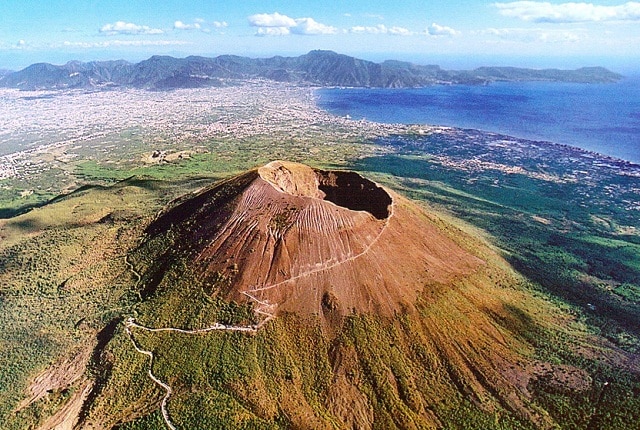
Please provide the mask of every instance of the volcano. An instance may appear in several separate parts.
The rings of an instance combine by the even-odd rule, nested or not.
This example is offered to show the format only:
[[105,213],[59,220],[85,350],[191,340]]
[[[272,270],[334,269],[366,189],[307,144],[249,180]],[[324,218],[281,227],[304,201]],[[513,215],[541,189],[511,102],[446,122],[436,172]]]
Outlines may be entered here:
[[[100,367],[108,369],[86,423],[117,427],[130,421],[135,429],[164,422],[172,428],[478,428],[556,428],[563,414],[545,409],[550,396],[596,405],[603,389],[587,370],[558,356],[544,355],[567,338],[573,355],[606,361],[638,372],[630,357],[573,328],[573,317],[531,290],[526,282],[479,235],[458,221],[421,206],[354,172],[321,170],[297,163],[276,161],[206,187],[171,202],[147,225],[138,245],[125,260],[133,272],[140,300],[126,326],[127,339],[115,336]],[[586,412],[571,418],[583,423],[599,419]]]
[[198,278],[213,283],[222,277],[229,280],[224,292],[225,298],[241,302],[252,301],[271,316],[284,311],[308,314],[368,312],[388,316],[402,309],[410,309],[426,283],[446,284],[453,277],[470,273],[484,262],[466,251],[428,222],[426,214],[404,198],[353,172],[325,171],[295,163],[276,161],[207,190],[167,211],[147,230],[152,237],[169,229],[175,230],[177,247],[188,250],[187,265],[196,271]]

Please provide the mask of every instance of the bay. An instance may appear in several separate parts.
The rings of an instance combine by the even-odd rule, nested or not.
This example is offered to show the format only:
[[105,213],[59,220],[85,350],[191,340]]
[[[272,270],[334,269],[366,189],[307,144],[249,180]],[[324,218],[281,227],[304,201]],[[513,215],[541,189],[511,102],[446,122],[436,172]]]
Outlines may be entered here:
[[547,141],[574,146],[640,164],[640,77],[609,84],[588,84],[545,82],[499,82],[484,86],[452,85],[438,85],[424,88],[394,89],[333,88],[317,90],[318,103],[321,108],[337,115],[386,123],[424,124],[476,129],[504,134],[526,139]]

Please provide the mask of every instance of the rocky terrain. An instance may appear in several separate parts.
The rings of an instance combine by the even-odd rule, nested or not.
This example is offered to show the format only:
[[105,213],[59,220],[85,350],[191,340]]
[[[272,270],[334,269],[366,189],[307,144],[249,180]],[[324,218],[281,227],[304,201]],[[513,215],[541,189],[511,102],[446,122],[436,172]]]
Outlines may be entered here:
[[[152,237],[171,234],[178,254],[186,253],[189,266],[193,267],[202,281],[213,283],[222,276],[229,279],[225,298],[241,302],[267,303],[275,305],[274,312],[296,312],[302,314],[322,314],[323,309],[340,316],[358,312],[386,315],[413,307],[422,284],[437,282],[445,284],[455,276],[471,272],[483,262],[466,252],[431,226],[425,224],[424,218],[408,209],[409,203],[396,194],[386,190],[354,173],[318,171],[296,163],[273,162],[179,204],[159,217],[146,231]],[[221,196],[223,189],[235,186],[241,187],[237,195]],[[167,263],[155,267],[165,272]],[[150,278],[161,279],[161,275],[155,274]]]

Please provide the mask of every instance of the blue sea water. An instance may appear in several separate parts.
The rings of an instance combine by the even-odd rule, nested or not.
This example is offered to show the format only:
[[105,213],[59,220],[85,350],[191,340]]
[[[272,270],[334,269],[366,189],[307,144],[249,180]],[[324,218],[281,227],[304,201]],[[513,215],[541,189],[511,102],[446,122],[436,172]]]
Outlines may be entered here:
[[590,84],[535,82],[498,82],[486,86],[442,85],[416,89],[368,89],[336,88],[318,90],[318,105],[324,109],[338,115],[349,115],[354,119],[366,118],[375,122],[438,125],[485,130],[533,140],[541,140],[570,145],[640,164],[640,78],[630,78],[614,84]]

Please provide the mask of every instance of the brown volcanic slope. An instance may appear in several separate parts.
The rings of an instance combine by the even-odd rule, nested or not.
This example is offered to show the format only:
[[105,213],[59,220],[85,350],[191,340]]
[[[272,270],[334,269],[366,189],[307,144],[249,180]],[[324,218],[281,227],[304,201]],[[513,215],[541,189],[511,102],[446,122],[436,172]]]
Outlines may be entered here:
[[[218,279],[222,273],[231,278],[226,297],[239,301],[252,300],[279,312],[286,311],[308,314],[322,313],[323,305],[343,316],[352,312],[370,312],[385,315],[411,307],[424,284],[434,282],[445,283],[453,277],[470,272],[483,262],[461,248],[432,225],[424,222],[424,215],[405,199],[352,172],[324,172],[299,164],[276,161],[234,180],[243,184],[241,189],[221,211],[219,206],[192,211],[193,199],[177,206],[161,217],[150,230],[161,229],[171,222],[191,226],[179,243],[195,245],[190,264],[202,279]],[[219,186],[196,197],[198,201],[220,191]]]
[[[570,340],[578,353],[627,365],[630,358],[583,334],[570,332],[572,318],[520,286],[522,280],[487,245],[402,197],[352,172],[328,172],[293,163],[274,162],[176,200],[149,225],[139,247],[130,255],[144,299],[139,307],[138,321],[146,327],[205,328],[219,322],[235,325],[258,324],[256,335],[216,333],[193,335],[134,331],[134,336],[157,354],[153,372],[174,389],[167,408],[177,428],[206,427],[220,421],[229,427],[256,426],[298,428],[552,428],[561,416],[551,416],[534,394],[544,390],[589,402],[599,396],[589,373],[555,359],[553,364],[534,357],[560,336]],[[125,391],[135,375],[147,375],[144,357],[134,372],[123,361],[113,364],[113,374],[93,408],[87,422],[120,423],[143,417],[122,411],[152,411],[162,399],[152,381],[142,396]],[[125,338],[126,353],[113,346],[113,356],[132,354],[130,341]],[[582,408],[586,423],[593,408]],[[229,306],[229,301],[247,304]]]

